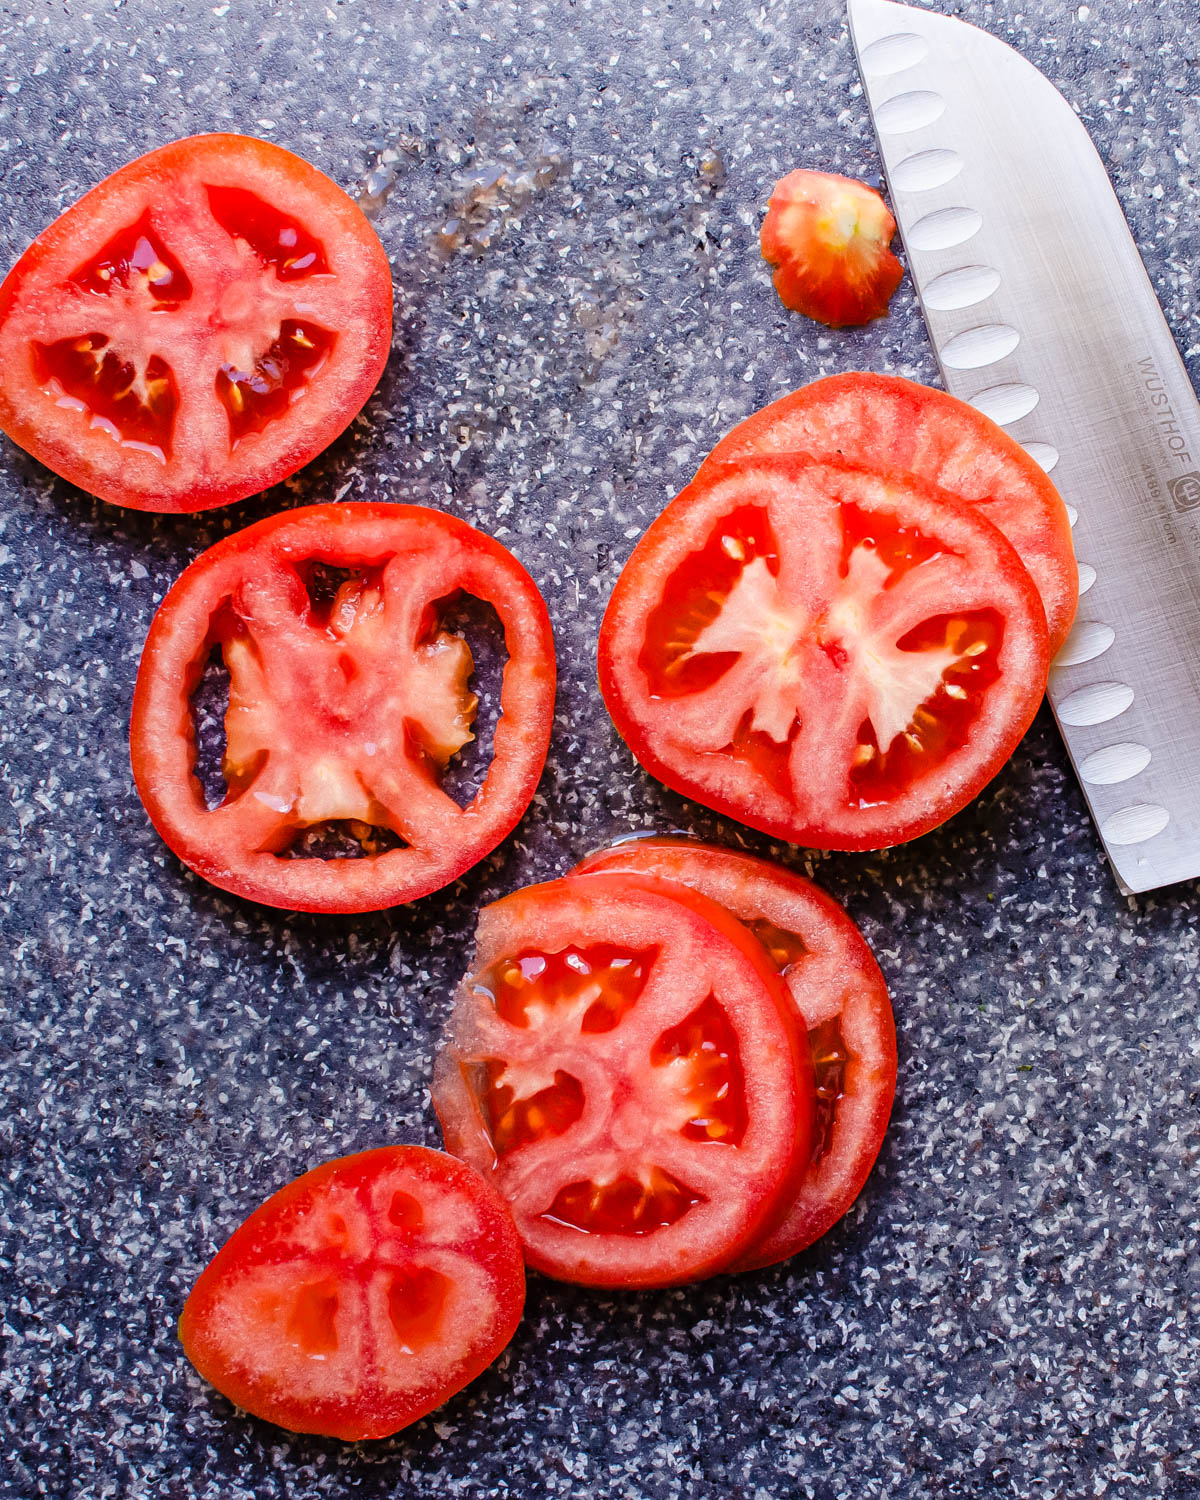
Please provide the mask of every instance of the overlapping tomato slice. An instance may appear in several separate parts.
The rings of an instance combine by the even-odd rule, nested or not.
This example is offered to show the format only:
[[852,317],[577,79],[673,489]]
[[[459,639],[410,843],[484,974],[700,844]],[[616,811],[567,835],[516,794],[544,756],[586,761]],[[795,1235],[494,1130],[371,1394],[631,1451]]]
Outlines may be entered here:
[[974,511],[911,479],[793,455],[748,461],[701,475],[667,507],[639,544],[615,587],[600,631],[600,686],[618,728],[640,762],[670,786],[772,835],[817,847],[864,849],[899,843],[935,827],[970,800],[1009,757],[1037,710],[1046,681],[1048,649],[1044,612],[1029,576],[1003,535]]
[[689,1281],[722,1270],[776,1225],[811,1154],[814,1103],[811,1062],[775,968],[758,942],[721,907],[683,885],[638,875],[606,874],[551,882],[517,892],[482,911],[473,971],[463,985],[435,1069],[434,1098],[448,1148],[488,1174],[511,1206],[530,1266],[561,1279],[603,1286],[650,1287]]
[[184,1307],[178,1330],[186,1352],[200,1374],[237,1405],[284,1428],[352,1440],[383,1437],[415,1421],[474,1379],[507,1346],[522,1314],[525,1287],[520,1245],[507,1207],[484,1179],[453,1157],[418,1146],[392,1146],[328,1162],[282,1188],[239,1227],[201,1274]]
[[[273,905],[305,910],[362,911],[414,899],[453,880],[506,837],[531,800],[544,761],[552,719],[555,675],[553,644],[545,606],[530,576],[500,544],[449,515],[415,506],[351,503],[309,507],[278,515],[232,535],[207,551],[184,573],[161,604],[147,639],[134,698],[130,747],[136,784],[157,829],[183,861],[222,889]],[[483,601],[498,617],[506,654],[485,776],[465,802],[452,796],[443,779],[475,732],[474,661],[468,640],[454,626],[454,613],[463,599]],[[193,695],[213,658],[227,675],[221,791],[212,806],[196,770],[198,747]]]
[[108,501],[142,510],[193,511],[240,499],[286,477],[330,443],[362,407],[384,368],[391,334],[391,278],[386,254],[358,207],[319,170],[277,146],[238,135],[195,136],[152,151],[105,179],[43,232],[0,286],[0,428],[55,472]]
[[846,458],[867,469],[910,474],[973,506],[1007,536],[1038,587],[1046,614],[1052,655],[1059,650],[1071,627],[1078,599],[1078,571],[1066,507],[1047,474],[1017,442],[979,410],[945,393],[894,376],[852,371],[815,381],[760,410],[730,430],[712,451],[699,473],[766,454],[805,453],[819,459]]
[[774,963],[802,1022],[815,1074],[816,1121],[811,1158],[780,1223],[751,1246],[730,1269],[745,1270],[773,1264],[811,1245],[845,1214],[861,1191],[882,1144],[894,1096],[897,1066],[895,1028],[884,978],[859,930],[837,903],[805,878],[770,862],[735,852],[681,839],[631,839],[585,858],[572,873],[578,876],[623,871],[680,882],[722,905],[755,935]]

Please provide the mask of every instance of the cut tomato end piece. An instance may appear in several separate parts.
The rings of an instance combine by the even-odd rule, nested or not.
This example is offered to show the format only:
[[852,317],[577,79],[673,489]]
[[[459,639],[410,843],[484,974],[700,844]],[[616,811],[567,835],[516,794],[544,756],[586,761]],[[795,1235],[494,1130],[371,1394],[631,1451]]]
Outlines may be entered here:
[[382,372],[390,344],[392,305],[390,267],[381,245],[358,207],[321,172],[277,146],[242,136],[210,135],[174,142],[127,165],[87,193],[39,236],[0,285],[0,429],[63,478],[113,503],[154,511],[194,511],[239,500],[288,477],[332,442],[362,407]]
[[771,1264],[805,1248],[835,1224],[857,1198],[882,1145],[895,1090],[897,1061],[894,1022],[885,982],[859,930],[836,902],[803,877],[767,861],[688,840],[649,838],[630,840],[586,857],[572,874],[586,878],[622,871],[679,882],[716,901],[756,935],[785,983],[788,996],[804,1029],[815,1080],[816,1120],[812,1152],[792,1192],[783,1219],[743,1255],[732,1269],[750,1269]]
[[185,1350],[200,1374],[237,1405],[287,1429],[353,1440],[385,1436],[419,1419],[476,1377],[504,1349],[518,1323],[524,1302],[524,1277],[519,1242],[508,1208],[481,1177],[455,1158],[421,1147],[400,1145],[326,1163],[278,1191],[238,1228],[197,1279],[178,1325]]
[[784,305],[828,326],[861,325],[883,315],[903,276],[903,267],[888,247],[896,232],[896,222],[877,191],[860,182],[839,175],[796,169],[775,184],[760,234],[762,257],[777,267],[773,282]]
[[[693,1279],[719,1270],[776,1221],[809,1156],[814,1112],[811,1059],[798,1023],[762,946],[728,913],[685,887],[633,875],[553,882],[518,892],[481,913],[474,975],[464,981],[435,1069],[434,1100],[449,1147],[488,1172],[513,1209],[531,1266],[562,1279],[607,1286],[660,1286]],[[602,1027],[586,1024],[596,1000],[565,977],[579,959],[590,975],[606,976],[621,996]],[[645,970],[634,992],[615,955],[641,955]],[[513,1113],[522,1098],[536,1109]]]

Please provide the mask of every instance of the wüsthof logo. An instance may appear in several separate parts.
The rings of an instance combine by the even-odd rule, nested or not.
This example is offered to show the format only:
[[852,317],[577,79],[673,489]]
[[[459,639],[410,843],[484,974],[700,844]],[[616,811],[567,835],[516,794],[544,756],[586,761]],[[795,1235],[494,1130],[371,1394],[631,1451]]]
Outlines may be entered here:
[[1183,512],[1200,507],[1200,472],[1191,472],[1168,480],[1169,492],[1177,510]]

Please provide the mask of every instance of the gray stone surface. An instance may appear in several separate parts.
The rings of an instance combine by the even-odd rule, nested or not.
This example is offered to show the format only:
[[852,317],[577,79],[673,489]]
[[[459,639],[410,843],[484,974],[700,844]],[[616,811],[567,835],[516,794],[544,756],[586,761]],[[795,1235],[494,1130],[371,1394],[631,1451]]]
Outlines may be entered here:
[[[4,801],[0,1291],[4,1345],[0,1494],[13,1497],[583,1496],[754,1500],[1199,1494],[1200,1282],[1197,1278],[1200,901],[1195,884],[1132,901],[1116,893],[1053,728],[1043,715],[996,784],[943,830],[887,855],[820,857],[815,871],[864,926],[894,989],[902,1062],[894,1124],[860,1205],[821,1245],[779,1269],[673,1293],[613,1297],[532,1281],[527,1318],[500,1364],[436,1415],[394,1440],[359,1449],[290,1435],[238,1414],[192,1373],[173,1334],[185,1291],[220,1241],[274,1186],[326,1157],[397,1139],[437,1140],[427,1092],[432,1047],[481,902],[566,866],[617,831],[683,826],[762,850],[764,842],[668,794],[636,769],[605,716],[592,677],[597,620],[631,542],[730,422],[817,374],[864,366],[932,380],[936,371],[908,282],[885,322],[835,336],[781,311],[756,252],[759,212],[774,178],[801,163],[877,178],[878,160],[838,5],[648,0],[561,4],[95,0],[0,5],[0,258],[7,266],[54,213],[137,151],[209,127],[258,133],[302,153],[368,202],[395,269],[398,332],[384,381],[350,434],[285,488],[215,515],[161,520],[119,512],[68,488],[6,442],[0,456]],[[151,832],[128,775],[126,723],[139,649],[155,604],[183,565],[219,535],[282,506],[337,496],[419,500],[450,509],[507,541],[543,586],[556,625],[562,680],[553,750],[538,801],[512,840],[450,891],[386,915],[324,920],[239,904],[186,873]],[[1197,0],[1010,6],[966,0],[948,7],[1010,40],[1064,89],[1095,135],[1194,376],[1200,371],[1200,71]],[[500,166],[539,172],[526,199],[479,207],[478,187]],[[438,249],[438,231],[465,209],[474,244]]]

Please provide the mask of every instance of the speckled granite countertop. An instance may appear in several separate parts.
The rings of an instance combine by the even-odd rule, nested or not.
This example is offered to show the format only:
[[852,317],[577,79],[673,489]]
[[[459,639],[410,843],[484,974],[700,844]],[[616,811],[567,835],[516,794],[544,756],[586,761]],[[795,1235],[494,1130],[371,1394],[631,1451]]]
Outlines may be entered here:
[[[218,1243],[275,1185],[321,1159],[397,1139],[438,1140],[426,1090],[432,1047],[481,902],[562,868],[617,831],[678,826],[766,848],[648,781],[616,738],[593,685],[593,645],[601,608],[633,539],[732,420],[816,374],[864,366],[933,380],[936,368],[907,282],[888,321],[834,336],[782,312],[755,251],[760,208],[774,178],[799,163],[875,178],[879,165],[839,5],[712,0],[433,4],[10,0],[0,8],[0,259],[7,266],[50,217],[128,157],[178,135],[219,127],[264,135],[305,155],[368,202],[396,272],[398,332],[384,382],[349,435],[283,490],[203,518],[154,520],[92,502],[4,443],[0,458],[4,799],[1,1286],[4,1345],[0,1494],[16,1497],[544,1496],[788,1500],[793,1497],[1196,1495],[1200,1306],[1198,1150],[1200,897],[1194,884],[1132,901],[1119,897],[1047,716],[984,797],[938,832],[888,855],[821,857],[815,873],[863,925],[893,988],[902,1052],[896,1115],[876,1172],[854,1213],[811,1252],[773,1271],[666,1294],[613,1297],[532,1281],[526,1320],[501,1363],[432,1418],[394,1440],[359,1449],[293,1436],[233,1413],[188,1367],[172,1331],[186,1289]],[[350,920],[297,917],[229,900],[181,869],[150,829],[128,775],[125,726],[139,649],[155,604],[184,563],[226,530],[296,502],[337,496],[425,500],[495,532],[519,554],[546,592],[558,636],[562,681],[553,749],[537,805],[508,844],[448,892],[393,913]],[[1193,374],[1200,373],[1200,3],[992,4],[946,6],[1010,40],[1066,91],[1097,139]],[[500,166],[531,175],[529,191],[478,203]],[[457,217],[473,243],[435,243]]]

